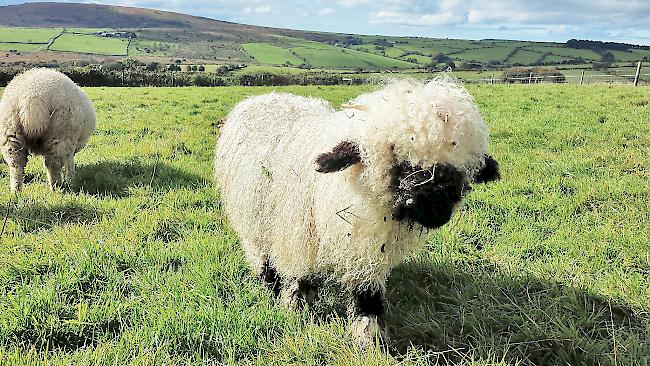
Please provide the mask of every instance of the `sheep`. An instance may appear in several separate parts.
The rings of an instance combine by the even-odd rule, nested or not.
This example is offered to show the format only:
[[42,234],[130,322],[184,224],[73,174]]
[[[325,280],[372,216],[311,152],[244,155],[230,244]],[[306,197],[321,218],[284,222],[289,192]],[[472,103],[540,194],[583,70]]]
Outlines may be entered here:
[[463,87],[448,79],[436,79],[428,82],[405,80],[391,82],[380,90],[359,96],[337,112],[324,100],[276,92],[247,99],[236,105],[228,115],[217,142],[214,163],[214,177],[226,215],[237,233],[252,269],[290,307],[299,306],[323,275],[338,279],[350,297],[348,311],[352,336],[361,347],[367,347],[376,338],[386,337],[381,325],[385,309],[385,284],[390,271],[418,247],[422,231],[437,228],[448,222],[461,199],[471,188],[469,183],[486,182],[499,179],[499,164],[488,154],[488,129],[470,95]]
[[67,76],[55,70],[36,67],[17,76],[8,84],[0,101],[0,136],[3,156],[10,168],[10,187],[12,192],[21,191],[24,178],[24,169],[27,163],[29,153],[43,155],[49,183],[52,190],[61,185],[61,168],[65,167],[67,177],[71,177],[74,172],[74,155],[84,147],[96,126],[96,116],[91,102],[82,90]]

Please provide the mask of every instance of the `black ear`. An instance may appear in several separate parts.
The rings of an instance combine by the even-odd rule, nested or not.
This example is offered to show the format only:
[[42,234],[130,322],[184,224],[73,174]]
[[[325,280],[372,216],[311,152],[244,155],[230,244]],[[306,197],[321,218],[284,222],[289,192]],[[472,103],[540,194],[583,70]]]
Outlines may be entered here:
[[315,161],[317,166],[316,171],[323,173],[329,173],[339,171],[347,168],[361,161],[360,151],[358,146],[354,143],[349,141],[343,141],[333,148],[331,152],[320,154]]
[[488,155],[485,155],[485,164],[483,168],[479,172],[474,179],[475,183],[486,183],[500,179],[499,165],[495,159]]

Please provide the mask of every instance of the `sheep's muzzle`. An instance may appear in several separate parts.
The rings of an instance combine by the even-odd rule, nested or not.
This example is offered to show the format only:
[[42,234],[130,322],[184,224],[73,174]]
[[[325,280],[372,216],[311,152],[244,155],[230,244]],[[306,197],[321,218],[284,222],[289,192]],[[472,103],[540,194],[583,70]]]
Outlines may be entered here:
[[394,220],[406,220],[410,222],[416,222],[427,228],[437,228],[442,226],[450,220],[454,208],[460,201],[465,193],[471,190],[465,173],[449,164],[440,164],[428,169],[424,169],[419,166],[411,166],[408,162],[404,162],[391,168],[391,187],[394,197],[392,212]]

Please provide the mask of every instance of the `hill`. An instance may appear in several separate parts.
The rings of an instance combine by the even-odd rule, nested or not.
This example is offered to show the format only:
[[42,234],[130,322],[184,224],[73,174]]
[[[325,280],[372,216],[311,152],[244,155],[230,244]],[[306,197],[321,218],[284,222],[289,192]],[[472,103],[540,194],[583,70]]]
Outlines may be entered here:
[[568,44],[497,40],[465,40],[375,36],[314,32],[253,26],[158,10],[108,5],[65,3],[31,3],[0,7],[0,51],[0,62],[122,58],[128,57],[145,61],[214,64],[232,63],[336,69],[367,69],[372,70],[459,66],[470,68],[552,64],[583,64],[608,60],[612,62],[630,62],[650,58],[650,50],[630,45],[599,43],[597,47],[587,48],[581,42],[578,48],[570,48]]

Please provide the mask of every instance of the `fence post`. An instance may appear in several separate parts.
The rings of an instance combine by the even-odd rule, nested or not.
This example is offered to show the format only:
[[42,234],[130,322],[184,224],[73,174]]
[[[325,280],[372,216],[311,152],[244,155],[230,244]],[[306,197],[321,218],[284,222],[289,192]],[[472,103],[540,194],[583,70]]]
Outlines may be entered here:
[[585,70],[582,70],[581,72],[580,85],[583,85],[584,78],[585,74]]
[[533,73],[531,72],[529,75],[528,83],[531,84],[532,82]]
[[640,75],[641,68],[642,64],[642,61],[639,61],[637,67],[634,82],[634,86],[638,86]]

